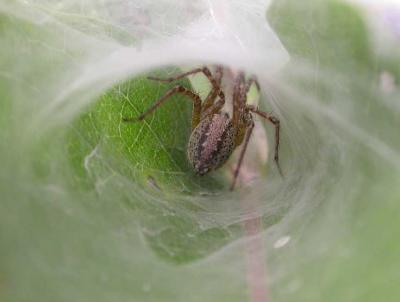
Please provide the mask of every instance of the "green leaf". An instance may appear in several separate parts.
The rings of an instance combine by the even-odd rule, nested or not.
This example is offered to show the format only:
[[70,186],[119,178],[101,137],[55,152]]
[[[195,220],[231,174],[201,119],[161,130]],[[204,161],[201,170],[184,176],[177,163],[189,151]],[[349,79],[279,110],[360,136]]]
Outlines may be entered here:
[[[379,90],[379,76],[384,69],[377,63],[378,59],[374,55],[367,27],[359,11],[350,5],[341,1],[300,1],[282,0],[275,1],[268,15],[282,42],[289,50],[292,60],[282,73],[279,80],[284,86],[281,96],[287,103],[284,107],[291,119],[286,122],[286,129],[291,128],[291,138],[301,137],[301,142],[307,142],[316,138],[312,155],[313,161],[325,167],[326,175],[320,170],[315,170],[323,180],[319,189],[327,193],[320,197],[319,206],[293,224],[290,232],[296,243],[279,253],[273,253],[270,258],[270,271],[277,271],[281,273],[273,288],[275,301],[375,301],[383,298],[387,301],[398,301],[400,294],[396,282],[399,267],[395,259],[400,247],[396,240],[399,226],[397,217],[399,196],[398,186],[400,141],[395,129],[399,127],[399,111],[389,103],[392,97]],[[400,61],[396,61],[389,70],[394,70]],[[300,156],[294,152],[291,157]],[[301,129],[297,129],[297,125],[302,125]]]
[[[72,162],[78,162],[81,167],[85,157],[94,152],[106,160],[107,164],[114,173],[126,176],[132,180],[160,190],[165,192],[172,191],[191,193],[192,191],[222,189],[222,182],[214,177],[199,177],[194,174],[186,159],[186,147],[190,134],[191,100],[178,95],[173,96],[153,113],[141,122],[124,122],[123,118],[135,118],[147,109],[159,98],[177,83],[166,85],[151,81],[144,77],[133,79],[127,82],[116,86],[102,96],[95,105],[91,107],[89,111],[80,117],[73,129],[74,137],[70,145],[69,152],[72,156]],[[176,69],[157,73],[157,75],[175,74],[180,71]],[[189,86],[187,80],[180,83]],[[78,174],[83,175],[82,168]],[[81,148],[84,144],[89,148]]]
[[364,21],[359,11],[352,6],[342,1],[332,0],[314,0],[302,2],[290,0],[280,0],[274,2],[268,13],[268,18],[272,26],[277,32],[284,45],[295,59],[309,60],[311,64],[319,65],[322,68],[331,68],[335,70],[351,70],[358,69],[358,72],[363,71],[367,68],[371,69],[373,65],[373,59],[370,47],[368,31]]

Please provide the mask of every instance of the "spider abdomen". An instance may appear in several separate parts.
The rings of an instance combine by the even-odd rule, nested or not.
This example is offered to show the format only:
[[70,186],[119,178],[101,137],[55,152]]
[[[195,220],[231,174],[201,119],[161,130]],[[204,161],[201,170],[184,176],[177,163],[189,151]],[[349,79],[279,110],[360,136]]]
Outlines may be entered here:
[[230,119],[228,114],[224,113],[219,113],[203,119],[193,131],[190,137],[187,151],[188,159],[194,170],[198,174],[203,175],[222,166],[228,159],[234,150],[235,148],[235,130]]

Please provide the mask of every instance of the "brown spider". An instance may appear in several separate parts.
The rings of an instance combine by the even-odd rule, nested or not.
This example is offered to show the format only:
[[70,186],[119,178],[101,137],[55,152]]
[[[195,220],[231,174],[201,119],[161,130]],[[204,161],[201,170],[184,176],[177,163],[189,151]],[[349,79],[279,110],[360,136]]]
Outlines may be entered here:
[[155,77],[148,77],[148,79],[163,82],[169,83],[200,72],[204,74],[213,86],[203,103],[199,95],[181,85],[177,85],[169,90],[161,97],[146,111],[137,118],[123,118],[125,122],[141,121],[155,110],[170,97],[175,94],[183,94],[193,101],[192,122],[192,130],[187,149],[188,160],[197,174],[203,175],[222,166],[228,159],[235,149],[244,142],[234,174],[230,190],[234,189],[243,159],[254,127],[252,112],[271,122],[275,128],[275,150],[274,159],[276,163],[280,174],[282,174],[279,164],[279,153],[280,121],[275,117],[269,113],[260,111],[256,107],[247,104],[247,94],[254,83],[259,90],[260,88],[257,79],[253,76],[246,80],[245,76],[243,72],[238,72],[234,79],[233,94],[233,100],[232,119],[227,112],[222,111],[225,101],[225,95],[221,88],[221,83],[223,75],[223,67],[217,65],[214,76],[208,67],[197,68],[173,77],[164,79]]

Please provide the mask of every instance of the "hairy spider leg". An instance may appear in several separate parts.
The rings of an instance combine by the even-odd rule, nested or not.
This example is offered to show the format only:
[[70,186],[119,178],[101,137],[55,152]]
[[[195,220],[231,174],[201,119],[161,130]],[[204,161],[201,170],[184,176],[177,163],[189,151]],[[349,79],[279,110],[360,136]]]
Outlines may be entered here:
[[252,85],[256,84],[258,89],[259,87],[257,79],[253,75],[249,80],[245,81],[244,73],[238,75],[237,82],[235,83],[234,100],[234,108],[233,121],[237,120],[237,134],[235,142],[236,146],[240,146],[243,142],[246,132],[249,118],[247,116],[249,110],[247,110],[247,95]]
[[249,91],[252,85],[255,84],[258,90],[260,91],[260,86],[258,81],[255,76],[251,76],[246,83],[245,89],[246,93],[246,95]]
[[232,113],[232,123],[233,125],[237,130],[240,125],[240,120],[242,115],[241,110],[242,112],[243,106],[240,104],[244,101],[239,99],[242,94],[241,91],[243,88],[243,84],[245,80],[243,71],[242,73],[241,71],[236,77],[234,80],[234,84],[232,100],[232,104],[233,108]]
[[192,70],[173,76],[174,77],[162,78],[150,76],[146,77],[150,80],[158,81],[160,82],[169,83],[186,77],[200,72],[204,73],[208,78],[208,74],[212,76],[210,70],[206,67],[202,67],[200,68],[196,68]]
[[283,174],[279,163],[279,155],[280,135],[280,120],[271,114],[271,113],[260,111],[252,105],[248,105],[247,108],[250,111],[258,115],[272,123],[275,128],[275,143],[274,160],[276,163],[279,173],[283,178]]
[[236,130],[235,146],[241,145],[245,137],[246,132],[248,124],[248,119],[246,109],[246,104],[247,96],[246,89],[245,76],[243,72],[240,72],[236,78],[235,81],[233,95],[233,106],[232,123]]
[[192,122],[192,130],[199,124],[201,116],[201,99],[199,96],[188,89],[180,85],[177,85],[169,90],[161,97],[146,111],[136,118],[123,118],[123,121],[128,122],[142,121],[144,118],[153,112],[169,98],[175,94],[180,94],[184,95],[188,97],[193,101]]
[[202,120],[207,117],[211,116],[214,114],[215,114],[219,113],[222,109],[225,103],[225,98],[220,98],[219,100],[206,110],[203,110],[201,114],[201,120]]
[[223,75],[223,67],[218,65],[219,66],[216,66],[215,74],[214,78],[211,73],[208,69],[209,74],[205,74],[210,82],[212,86],[212,88],[205,100],[203,104],[202,112],[203,110],[203,112],[208,110],[214,104],[217,97],[221,98],[225,103],[225,96],[221,88],[221,83]]
[[204,66],[200,68],[196,68],[187,72],[172,77],[166,78],[162,78],[150,76],[149,75],[148,79],[157,81],[162,82],[169,83],[200,72],[204,74],[210,82],[212,86],[212,88],[205,100],[203,106],[203,111],[206,110],[213,105],[217,96],[224,99],[225,98],[224,94],[221,89],[221,82],[223,74],[223,70],[222,66],[216,66],[215,79],[212,73],[208,67]]
[[244,145],[241,151],[239,158],[238,163],[234,172],[234,174],[232,182],[230,189],[230,191],[233,191],[234,188],[239,174],[240,170],[248,145],[252,132],[254,128],[254,123],[252,119],[251,120],[247,126],[246,129],[247,130],[246,133],[244,141]]
[[[248,110],[252,111],[251,112],[255,113],[271,122],[275,128],[275,144],[274,159],[276,163],[279,172],[282,177],[283,175],[279,162],[279,156],[280,134],[280,121],[270,113],[259,111],[258,109],[251,105],[247,105]],[[255,84],[258,90],[260,91],[260,86],[255,76],[251,76],[247,82],[246,85],[246,94],[248,93],[252,85]],[[269,93],[272,98],[274,99],[273,93]]]

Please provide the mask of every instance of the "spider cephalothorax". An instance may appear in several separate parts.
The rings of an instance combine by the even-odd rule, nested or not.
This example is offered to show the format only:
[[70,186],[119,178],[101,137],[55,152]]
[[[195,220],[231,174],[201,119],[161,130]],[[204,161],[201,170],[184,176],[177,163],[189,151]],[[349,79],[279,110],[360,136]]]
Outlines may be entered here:
[[255,84],[259,90],[259,85],[255,77],[245,78],[244,72],[238,72],[233,80],[232,111],[232,117],[227,113],[222,111],[225,103],[225,95],[221,88],[221,84],[223,73],[223,67],[217,66],[213,75],[209,68],[205,67],[195,69],[173,77],[164,79],[152,77],[148,79],[164,82],[170,82],[201,72],[208,78],[212,86],[211,90],[203,102],[199,95],[180,85],[175,86],[169,90],[159,99],[145,112],[137,118],[133,119],[124,118],[125,121],[141,121],[155,110],[165,101],[171,96],[175,94],[182,94],[188,97],[193,101],[192,122],[192,130],[187,149],[188,160],[196,173],[203,175],[222,166],[229,158],[235,148],[244,143],[234,175],[231,188],[233,190],[254,125],[252,112],[270,121],[275,127],[275,154],[274,158],[280,172],[278,152],[279,146],[280,124],[279,120],[269,113],[260,111],[256,107],[247,104],[247,95],[252,85]]

